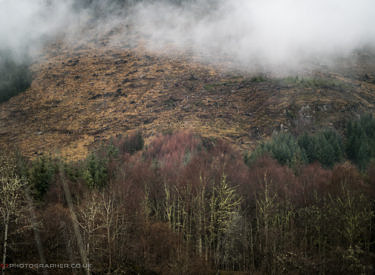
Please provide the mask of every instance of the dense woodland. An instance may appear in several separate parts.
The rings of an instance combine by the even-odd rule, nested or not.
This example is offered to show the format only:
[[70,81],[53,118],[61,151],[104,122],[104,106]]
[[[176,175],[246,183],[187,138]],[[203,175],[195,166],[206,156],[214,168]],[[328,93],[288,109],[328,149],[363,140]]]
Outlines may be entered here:
[[[88,156],[86,160],[74,163],[45,156],[30,161],[15,152],[14,148],[1,150],[1,191],[1,238],[4,245],[3,263],[90,263],[92,274],[215,274],[219,270],[225,274],[373,274],[375,258],[374,202],[375,194],[375,138],[375,119],[367,114],[348,123],[343,135],[331,130],[295,137],[286,133],[279,133],[245,157],[224,141],[204,138],[187,131],[160,134],[145,145],[141,133],[125,137],[116,137]],[[54,270],[53,274],[64,273],[70,274],[72,270]],[[26,270],[11,270],[23,275]]]

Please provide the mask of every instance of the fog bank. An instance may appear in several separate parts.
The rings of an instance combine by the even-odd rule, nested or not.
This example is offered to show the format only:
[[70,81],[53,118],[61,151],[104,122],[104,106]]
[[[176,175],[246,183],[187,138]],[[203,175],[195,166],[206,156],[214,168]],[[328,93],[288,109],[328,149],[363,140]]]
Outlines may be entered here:
[[[118,33],[111,38],[112,45],[131,44],[132,40],[142,38],[149,50],[162,50],[171,46],[182,51],[188,51],[208,62],[224,60],[242,68],[268,70],[275,68],[298,69],[308,62],[329,63],[339,56],[350,56],[354,50],[375,45],[375,2],[370,0],[245,0],[205,0],[179,1],[175,0],[153,1],[111,1],[67,0],[63,1],[51,0],[0,0],[0,49],[11,49],[20,56],[34,54],[39,51],[45,42],[61,34],[73,41],[82,43],[94,39],[99,39],[115,28]],[[118,26],[132,26],[126,30]],[[86,27],[91,31],[79,32]]]

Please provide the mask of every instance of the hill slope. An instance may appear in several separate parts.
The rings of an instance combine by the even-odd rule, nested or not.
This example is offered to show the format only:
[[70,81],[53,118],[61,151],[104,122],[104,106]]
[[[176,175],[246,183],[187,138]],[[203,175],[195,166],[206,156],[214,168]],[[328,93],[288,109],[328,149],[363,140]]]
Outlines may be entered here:
[[244,150],[249,150],[255,146],[258,140],[271,135],[274,131],[285,130],[295,132],[306,130],[314,131],[326,126],[340,129],[348,118],[364,112],[375,112],[375,81],[374,58],[370,56],[358,56],[355,63],[344,64],[333,73],[326,69],[306,77],[272,78],[225,70],[219,66],[203,64],[186,57],[171,57],[148,52],[141,47],[135,48],[113,49],[105,47],[68,49],[56,43],[50,47],[39,63],[32,64],[34,79],[30,89],[0,105],[0,142],[18,146],[26,155],[31,157],[50,152],[72,159],[81,159],[86,155],[90,147],[119,134],[126,134],[139,129],[148,137],[157,133],[182,128],[189,128],[207,137],[222,137]]

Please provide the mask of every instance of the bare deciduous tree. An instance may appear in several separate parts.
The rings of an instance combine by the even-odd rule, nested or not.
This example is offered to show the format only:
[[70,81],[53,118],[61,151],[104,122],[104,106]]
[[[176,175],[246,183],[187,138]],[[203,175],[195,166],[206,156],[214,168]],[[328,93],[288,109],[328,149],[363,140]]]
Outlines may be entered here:
[[21,205],[24,200],[24,194],[23,190],[26,185],[26,180],[16,175],[15,171],[16,167],[12,159],[8,159],[4,156],[1,156],[0,163],[0,212],[3,219],[4,225],[4,241],[3,245],[2,268],[2,274],[4,274],[4,270],[6,262],[7,252],[8,238],[9,226],[12,219],[17,219],[17,217],[21,215],[22,211]]

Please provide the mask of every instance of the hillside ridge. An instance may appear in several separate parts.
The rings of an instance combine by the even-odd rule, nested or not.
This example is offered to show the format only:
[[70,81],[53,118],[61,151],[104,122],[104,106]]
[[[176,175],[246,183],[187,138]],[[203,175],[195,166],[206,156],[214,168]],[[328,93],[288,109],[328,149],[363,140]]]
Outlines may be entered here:
[[250,74],[226,70],[217,65],[207,64],[180,56],[170,57],[148,51],[142,48],[61,48],[57,44],[50,46],[41,60],[32,65],[33,81],[30,89],[0,105],[0,142],[17,146],[26,156],[33,157],[47,153],[57,154],[70,159],[83,159],[91,148],[97,146],[102,141],[120,134],[125,135],[138,130],[142,131],[146,138],[158,133],[188,128],[206,137],[226,139],[241,150],[252,150],[261,139],[269,137],[273,132],[282,130],[294,132],[313,131],[326,127],[341,128],[347,119],[365,112],[373,113],[375,105],[375,86],[373,66],[367,67],[362,63],[356,66],[348,65],[335,72],[325,71],[316,72],[312,76],[277,78],[273,78],[263,74]]

